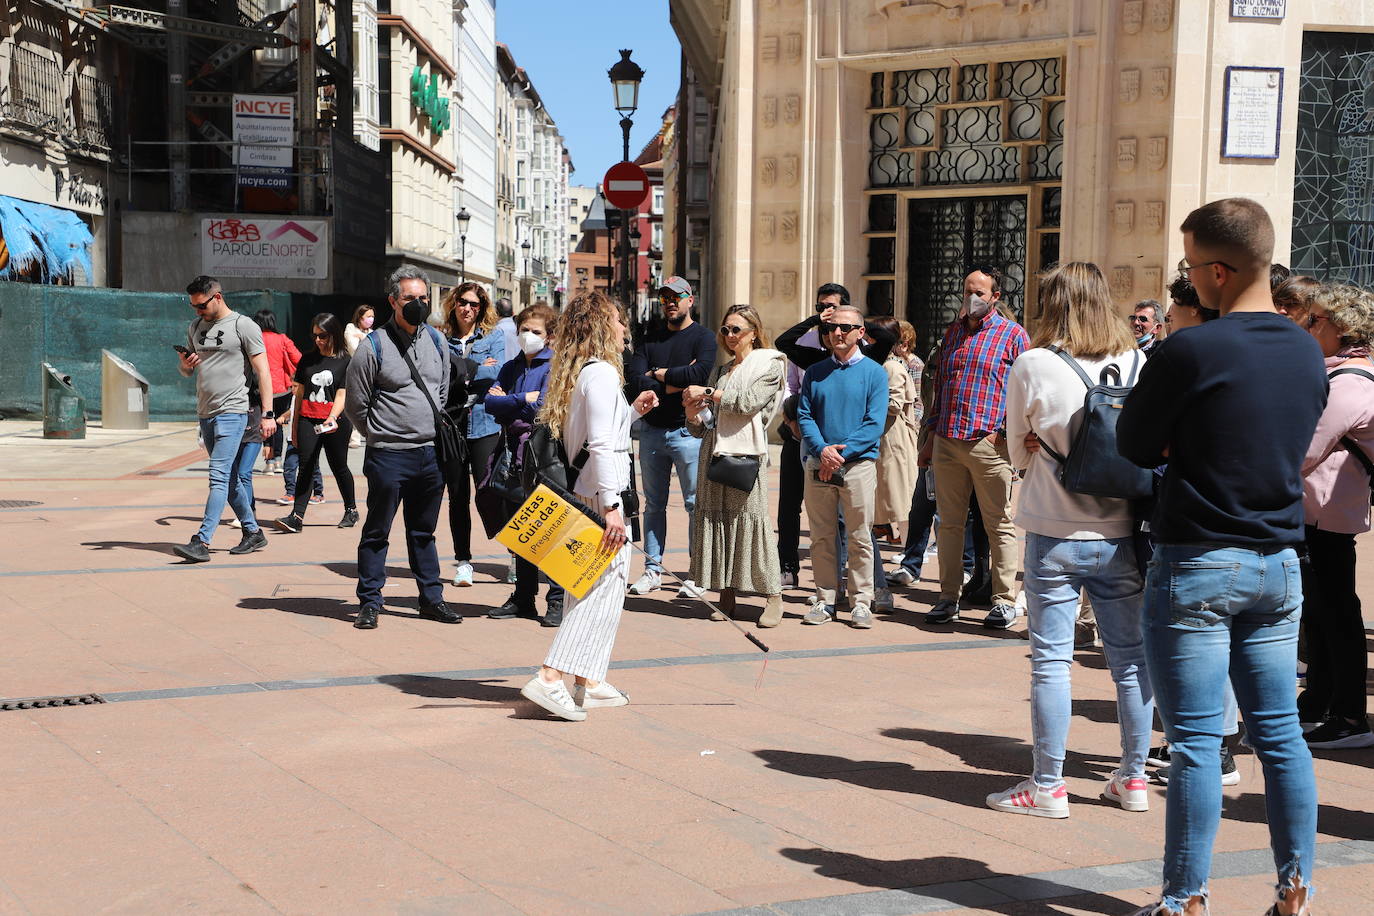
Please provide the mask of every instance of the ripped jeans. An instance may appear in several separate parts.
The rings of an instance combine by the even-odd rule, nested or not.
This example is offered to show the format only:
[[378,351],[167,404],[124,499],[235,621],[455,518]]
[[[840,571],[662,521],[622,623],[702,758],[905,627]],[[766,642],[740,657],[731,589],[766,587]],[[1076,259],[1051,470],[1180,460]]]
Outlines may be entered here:
[[1223,695],[1228,672],[1252,745],[1264,770],[1268,824],[1280,888],[1288,888],[1295,875],[1311,891],[1317,812],[1317,801],[1312,759],[1298,722],[1294,679],[1302,590],[1298,556],[1292,547],[1261,551],[1225,545],[1160,544],[1150,563],[1146,582],[1144,643],[1156,704],[1169,742],[1171,767],[1166,807],[1163,904],[1180,913],[1192,895],[1206,895],[1213,843],[1221,815],[1220,744],[1224,732]]

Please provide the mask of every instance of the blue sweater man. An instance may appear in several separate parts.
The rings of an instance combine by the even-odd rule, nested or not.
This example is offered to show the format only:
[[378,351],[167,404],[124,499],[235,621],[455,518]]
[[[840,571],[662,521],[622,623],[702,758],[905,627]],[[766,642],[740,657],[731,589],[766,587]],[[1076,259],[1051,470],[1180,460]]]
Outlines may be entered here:
[[813,573],[818,588],[812,607],[802,619],[809,624],[823,624],[833,619],[838,579],[835,555],[839,510],[843,509],[847,540],[851,625],[864,629],[873,625],[874,561],[871,528],[876,492],[876,461],[888,407],[888,378],[882,366],[863,355],[857,344],[864,334],[862,321],[853,310],[838,310],[822,328],[833,347],[833,355],[806,369],[798,401],[798,422],[809,459],[803,494],[811,531]]

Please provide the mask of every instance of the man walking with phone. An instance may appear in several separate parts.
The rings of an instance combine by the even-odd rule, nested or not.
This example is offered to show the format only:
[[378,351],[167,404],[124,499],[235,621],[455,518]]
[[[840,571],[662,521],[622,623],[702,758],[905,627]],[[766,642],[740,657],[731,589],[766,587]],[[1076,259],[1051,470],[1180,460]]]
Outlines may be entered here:
[[195,564],[210,560],[209,547],[227,502],[242,525],[242,540],[228,551],[236,556],[266,547],[267,539],[255,519],[253,507],[252,470],[264,438],[271,438],[277,427],[272,405],[272,382],[261,330],[254,321],[229,309],[218,280],[204,275],[196,277],[186,288],[191,306],[197,315],[188,328],[186,346],[175,345],[179,355],[179,371],[184,377],[196,376],[198,414],[201,437],[209,456],[209,492],[201,527],[187,544],[173,547],[175,554]]
[[805,371],[797,407],[798,423],[809,458],[804,485],[804,499],[811,530],[812,566],[818,592],[802,622],[818,626],[833,620],[838,582],[835,538],[842,506],[847,533],[849,593],[851,602],[851,625],[859,629],[873,626],[874,562],[871,523],[876,494],[876,462],[888,407],[888,376],[880,364],[864,356],[860,346],[866,328],[858,308],[840,304],[819,327],[832,353]]

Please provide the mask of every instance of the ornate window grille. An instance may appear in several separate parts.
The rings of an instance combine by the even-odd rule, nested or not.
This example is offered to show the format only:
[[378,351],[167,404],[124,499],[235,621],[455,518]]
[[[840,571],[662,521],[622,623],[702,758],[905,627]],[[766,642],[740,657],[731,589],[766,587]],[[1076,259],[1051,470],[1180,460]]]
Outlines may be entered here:
[[66,122],[63,86],[64,82],[61,64],[52,59],[21,45],[14,45],[11,50],[8,96],[5,100],[5,115],[21,123],[34,127],[63,127]]

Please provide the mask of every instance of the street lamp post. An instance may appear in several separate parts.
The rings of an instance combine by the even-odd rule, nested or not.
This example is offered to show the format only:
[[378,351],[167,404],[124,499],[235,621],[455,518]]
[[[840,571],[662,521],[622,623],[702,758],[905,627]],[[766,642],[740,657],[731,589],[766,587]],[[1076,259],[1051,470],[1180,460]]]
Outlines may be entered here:
[[459,263],[460,283],[465,282],[465,258],[466,236],[471,217],[465,207],[461,207],[455,217],[460,238],[459,255]]
[[561,289],[554,290],[555,308],[561,308],[565,297],[568,284],[566,273],[567,257],[560,257],[559,262],[559,272],[558,276]]
[[531,304],[532,289],[533,285],[530,273],[530,254],[532,246],[528,238],[521,243],[524,259],[524,282],[525,288],[524,305],[527,306]]
[[630,161],[630,132],[632,125],[631,116],[637,111],[639,86],[646,72],[630,59],[632,51],[628,49],[620,49],[621,59],[607,72],[613,87],[614,107],[622,116],[620,123],[623,135],[623,161]]
[[[621,115],[620,125],[623,137],[623,161],[630,161],[630,134],[633,122],[631,116],[637,111],[639,86],[646,72],[631,60],[631,49],[620,49],[621,59],[607,71],[612,85],[614,106]],[[626,211],[622,224],[621,296],[627,307],[634,289],[630,274],[630,259],[636,255],[631,250],[629,221],[631,211]],[[637,315],[638,309],[633,309],[631,321]]]

